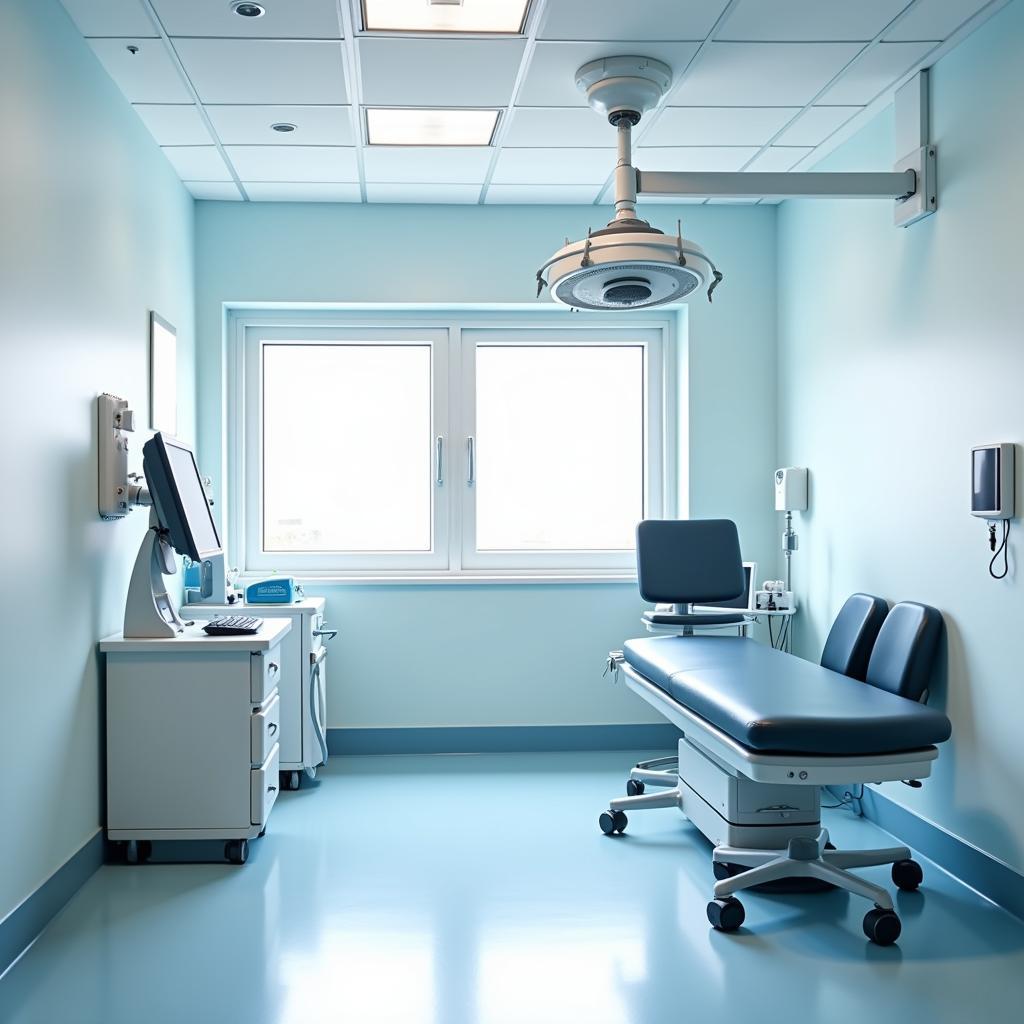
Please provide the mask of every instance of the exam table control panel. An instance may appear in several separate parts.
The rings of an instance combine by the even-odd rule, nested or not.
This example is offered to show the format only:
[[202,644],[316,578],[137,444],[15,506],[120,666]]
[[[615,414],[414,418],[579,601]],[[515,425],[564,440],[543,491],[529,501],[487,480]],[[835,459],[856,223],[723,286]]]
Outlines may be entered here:
[[188,626],[182,635],[171,638],[125,638],[120,635],[102,641],[99,648],[106,656],[107,838],[124,842],[129,862],[147,860],[155,840],[222,840],[225,859],[237,864],[246,863],[249,840],[263,835],[279,792],[282,643],[293,626],[288,618],[269,618],[256,635],[207,636],[199,623]]

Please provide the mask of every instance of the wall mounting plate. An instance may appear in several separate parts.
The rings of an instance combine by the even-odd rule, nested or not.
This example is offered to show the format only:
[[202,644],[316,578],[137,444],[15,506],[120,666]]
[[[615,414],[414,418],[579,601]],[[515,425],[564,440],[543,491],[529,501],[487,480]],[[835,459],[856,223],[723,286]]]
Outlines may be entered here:
[[933,143],[922,147],[908,155],[895,165],[894,170],[900,172],[913,169],[917,177],[915,193],[905,199],[897,199],[894,206],[894,225],[905,227],[935,212],[937,208],[937,191],[936,148]]

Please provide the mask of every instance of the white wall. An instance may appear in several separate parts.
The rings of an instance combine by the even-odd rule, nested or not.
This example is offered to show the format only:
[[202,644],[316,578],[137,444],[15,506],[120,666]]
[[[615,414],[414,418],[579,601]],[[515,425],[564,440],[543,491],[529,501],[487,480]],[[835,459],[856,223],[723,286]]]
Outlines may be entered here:
[[[320,586],[306,589],[327,596],[329,617],[341,630],[342,657],[334,659],[329,677],[331,726],[558,724],[655,721],[658,717],[623,687],[615,688],[600,677],[604,654],[638,632],[641,603],[634,585]],[[431,207],[213,203],[197,203],[197,305],[200,453],[206,472],[218,473],[226,427],[224,422],[223,303],[281,302],[534,303],[536,267],[564,240],[607,221],[610,211],[584,207]],[[652,205],[646,211],[655,224],[671,229],[681,215],[687,235],[704,245],[727,275],[711,306],[699,295],[689,304],[690,511],[693,516],[735,516],[748,557],[768,562],[777,542],[770,509],[776,438],[764,420],[775,390],[774,207],[679,207]]]
[[[779,216],[779,445],[781,462],[812,468],[812,512],[802,518],[795,574],[805,611],[799,636],[801,653],[817,657],[832,618],[847,595],[857,590],[933,604],[943,611],[948,629],[948,671],[932,701],[953,719],[953,740],[944,747],[933,778],[919,791],[888,783],[884,793],[1009,863],[1024,870],[1024,760],[1021,756],[1024,691],[1021,627],[1024,622],[1024,587],[1019,568],[1020,520],[1015,521],[1010,577],[998,583],[988,577],[987,527],[968,514],[970,447],[992,441],[1024,442],[1021,274],[1024,216],[1017,192],[1024,164],[1024,133],[1020,131],[1024,89],[1024,2],[1015,0],[933,69],[932,136],[939,153],[939,209],[936,215],[905,230],[895,229],[889,203],[807,201],[784,203]],[[833,155],[822,169],[880,169],[894,162],[891,109]]]
[[0,545],[4,582],[0,595],[3,659],[0,681],[5,775],[0,797],[0,919],[96,833],[101,820],[101,706],[95,642],[120,628],[130,568],[147,520],[143,511],[127,522],[105,523],[97,518],[96,394],[107,390],[131,399],[143,427],[148,421],[148,314],[154,308],[178,327],[181,434],[194,434],[193,305],[193,201],[56,0],[5,0],[0,5],[0,117],[6,134],[0,158],[0,347],[5,387],[0,409],[5,487]]

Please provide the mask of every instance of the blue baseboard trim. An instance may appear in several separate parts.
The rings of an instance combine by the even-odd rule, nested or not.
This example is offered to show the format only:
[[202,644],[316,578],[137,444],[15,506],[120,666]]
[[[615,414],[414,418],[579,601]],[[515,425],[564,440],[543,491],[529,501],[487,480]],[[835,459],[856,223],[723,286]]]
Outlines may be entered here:
[[333,754],[404,754],[545,752],[599,750],[675,750],[680,733],[668,723],[642,724],[519,726],[475,726],[384,728],[332,728],[327,733],[328,750]]
[[102,865],[104,857],[103,834],[98,832],[48,879],[0,922],[0,978],[32,943],[55,916],[96,870]]
[[862,804],[864,817],[891,833],[916,852],[928,858],[979,893],[1020,919],[1024,919],[1024,876],[1006,863],[874,790],[865,786]]

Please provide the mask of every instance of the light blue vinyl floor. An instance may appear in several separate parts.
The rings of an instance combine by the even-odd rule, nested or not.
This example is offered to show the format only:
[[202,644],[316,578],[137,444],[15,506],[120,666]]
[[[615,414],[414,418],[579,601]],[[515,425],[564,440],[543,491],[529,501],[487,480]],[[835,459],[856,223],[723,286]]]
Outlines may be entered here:
[[[836,892],[805,896],[744,895],[748,923],[736,935],[714,933],[704,918],[712,880],[708,846],[676,810],[634,813],[626,837],[601,836],[596,817],[622,786],[632,753],[609,753],[335,758],[317,787],[281,796],[265,839],[255,843],[247,866],[184,864],[103,867],[0,982],[0,1020],[7,1024],[320,1024],[420,1024],[528,1024],[806,1021],[812,1024],[1017,1021],[1024,1001],[1024,926],[925,862],[925,889],[897,897],[905,932],[897,947],[873,947],[860,932],[867,901]],[[846,811],[833,811],[826,820],[838,845],[885,845],[890,838]],[[866,873],[888,883],[885,868]]]

